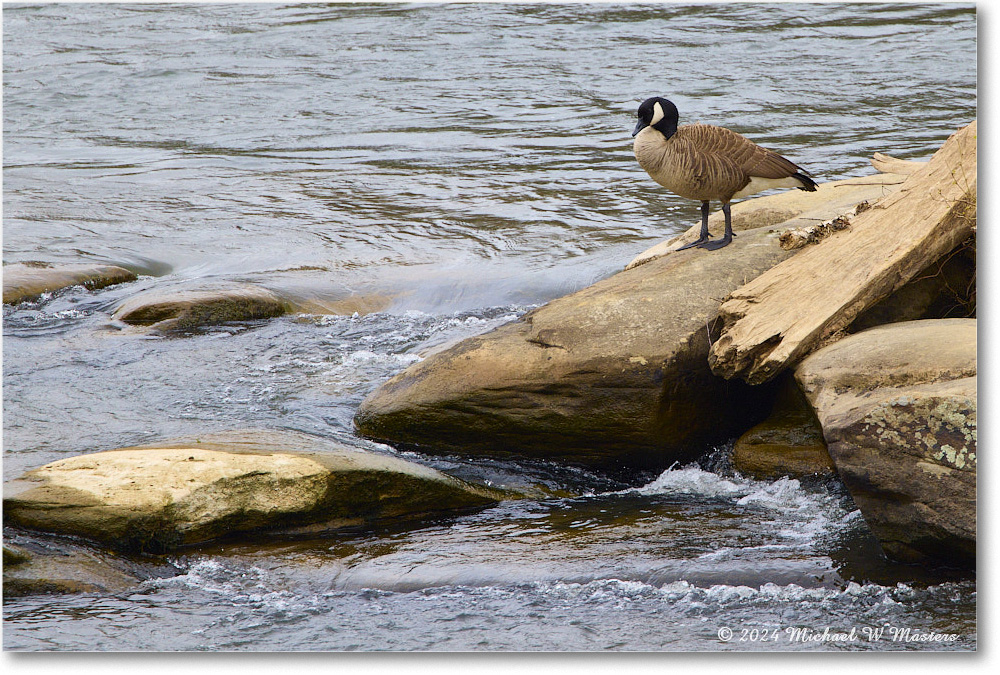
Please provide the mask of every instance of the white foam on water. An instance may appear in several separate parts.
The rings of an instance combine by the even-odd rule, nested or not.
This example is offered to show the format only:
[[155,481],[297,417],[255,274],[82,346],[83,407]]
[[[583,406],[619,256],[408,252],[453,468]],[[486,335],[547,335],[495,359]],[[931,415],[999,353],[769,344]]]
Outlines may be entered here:
[[[622,493],[636,493],[646,496],[680,496],[729,501],[733,506],[748,509],[759,518],[758,525],[771,532],[775,540],[754,548],[758,550],[772,549],[781,550],[809,548],[831,536],[855,526],[861,516],[856,510],[850,511],[845,508],[842,497],[820,488],[813,490],[804,488],[799,480],[785,477],[772,481],[761,481],[738,476],[724,477],[691,464],[680,468],[672,466],[650,483]],[[703,554],[707,558],[726,555],[725,549]]]
[[900,582],[892,586],[851,581],[840,587],[804,587],[795,583],[785,584],[765,583],[758,586],[721,584],[702,586],[686,580],[678,580],[659,585],[637,580],[606,578],[580,582],[554,580],[515,584],[466,585],[461,579],[435,586],[394,589],[362,586],[351,589],[326,589],[324,593],[299,594],[287,589],[276,588],[281,583],[266,570],[253,566],[230,567],[211,558],[192,562],[185,573],[170,577],[151,579],[145,582],[146,587],[154,589],[183,588],[197,590],[225,597],[234,605],[244,604],[263,605],[275,610],[300,609],[305,605],[314,605],[324,596],[335,594],[375,594],[386,597],[408,594],[469,596],[479,594],[496,594],[533,592],[569,600],[583,600],[597,602],[626,599],[656,599],[672,603],[696,603],[716,607],[749,604],[807,604],[837,602],[870,606],[878,605],[905,606],[924,596],[948,596],[961,593],[960,584],[949,582],[922,588]]
[[718,584],[699,586],[682,579],[659,586],[633,580],[602,579],[583,583],[563,582],[538,582],[532,586],[540,592],[562,598],[595,602],[626,599],[657,599],[669,603],[703,607],[724,608],[739,605],[791,605],[839,603],[870,606],[896,606],[912,600],[915,594],[933,593],[943,586],[918,591],[901,582],[895,586],[883,586],[878,584],[849,582],[842,588],[808,588],[795,584],[782,585],[767,583],[757,586]]
[[251,610],[256,614],[263,614],[280,619],[287,614],[316,612],[321,610],[321,597],[314,593],[301,594],[280,587],[280,580],[274,578],[265,570],[255,566],[243,567],[230,567],[212,559],[203,559],[192,562],[185,573],[172,577],[152,579],[145,582],[146,587],[157,589],[183,588],[187,591],[195,590],[219,597],[228,606]]
[[264,588],[263,583],[266,577],[266,571],[254,567],[238,570],[228,567],[213,559],[203,559],[190,563],[185,573],[170,577],[151,579],[146,584],[156,588],[182,586],[225,595],[243,595],[248,587]]
[[340,362],[327,369],[322,375],[321,379],[323,384],[334,394],[341,394],[356,387],[358,382],[369,380],[371,371],[394,373],[422,360],[419,356],[412,354],[406,354],[378,353],[370,350],[363,349],[345,353],[340,356]]
[[68,309],[55,312],[52,316],[55,318],[63,319],[66,318],[70,319],[77,318],[81,318],[86,316],[86,313],[78,309]]
[[813,513],[819,510],[830,510],[832,516],[843,518],[848,514],[840,506],[840,497],[821,492],[805,490],[798,479],[782,477],[772,482],[755,480],[736,476],[729,478],[704,470],[694,464],[679,468],[671,467],[647,485],[622,492],[632,492],[647,496],[660,495],[670,496],[675,495],[702,497],[709,499],[730,499],[736,506],[746,506],[786,513]]
[[374,362],[380,365],[401,366],[406,366],[421,360],[421,357],[414,354],[381,354],[368,350],[360,350],[342,355],[340,366],[345,367],[350,367],[370,364]]
[[685,495],[709,497],[739,497],[748,494],[747,486],[724,478],[716,474],[705,471],[693,464],[679,469],[669,468],[653,481],[644,486],[624,492],[635,492],[642,495]]

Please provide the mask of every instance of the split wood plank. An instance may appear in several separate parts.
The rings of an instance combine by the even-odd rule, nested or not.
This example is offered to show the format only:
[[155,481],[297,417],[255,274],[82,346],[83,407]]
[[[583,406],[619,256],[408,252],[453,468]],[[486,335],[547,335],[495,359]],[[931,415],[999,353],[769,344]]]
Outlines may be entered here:
[[724,329],[708,355],[713,372],[728,379],[739,377],[751,384],[765,383],[806,356],[828,337],[849,325],[857,315],[911,280],[918,273],[975,233],[977,169],[977,127],[975,121],[953,134],[931,159],[910,174],[899,190],[882,199],[852,220],[850,227],[813,246],[808,247],[733,292],[719,307]]

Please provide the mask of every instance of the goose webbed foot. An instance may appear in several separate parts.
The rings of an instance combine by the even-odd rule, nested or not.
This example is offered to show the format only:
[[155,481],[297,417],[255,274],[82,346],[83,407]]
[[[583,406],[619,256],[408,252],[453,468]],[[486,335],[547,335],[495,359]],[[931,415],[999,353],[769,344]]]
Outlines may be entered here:
[[701,246],[710,241],[709,229],[708,226],[709,210],[710,206],[708,201],[703,201],[701,205],[701,225],[698,239],[675,250],[684,250],[692,247]]
[[694,247],[704,247],[704,244],[709,243],[713,243],[711,239],[707,237],[703,237],[696,240],[678,248],[677,251],[683,250]]
[[733,235],[728,235],[728,234],[721,239],[717,240],[710,240],[698,243],[696,242],[697,246],[709,250],[716,250],[726,246],[731,243]]
[[731,207],[728,201],[723,203],[722,209],[725,223],[724,236],[718,240],[709,240],[707,229],[707,203],[703,205],[703,228],[700,239],[691,245],[710,250],[717,250],[730,244],[735,236],[732,227]]

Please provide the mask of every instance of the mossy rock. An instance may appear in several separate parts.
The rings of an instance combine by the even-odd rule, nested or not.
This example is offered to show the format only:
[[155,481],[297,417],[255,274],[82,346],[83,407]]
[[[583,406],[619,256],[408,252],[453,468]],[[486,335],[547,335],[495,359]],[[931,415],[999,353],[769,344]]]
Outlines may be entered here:
[[290,303],[280,296],[267,289],[246,284],[239,284],[212,288],[171,290],[153,290],[126,300],[114,313],[114,318],[130,325],[143,326],[160,332],[179,331],[188,331],[207,326],[235,322],[274,318],[288,313],[292,308]]

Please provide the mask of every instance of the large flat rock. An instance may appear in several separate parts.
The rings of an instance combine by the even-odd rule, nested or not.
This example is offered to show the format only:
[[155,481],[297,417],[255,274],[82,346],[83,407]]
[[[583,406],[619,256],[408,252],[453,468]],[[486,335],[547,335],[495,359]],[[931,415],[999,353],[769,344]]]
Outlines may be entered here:
[[716,377],[708,370],[707,355],[720,300],[737,287],[792,254],[779,247],[776,234],[763,228],[742,233],[730,246],[715,252],[695,248],[661,257],[553,301],[489,333],[466,340],[419,362],[385,383],[362,403],[355,421],[360,434],[387,442],[419,446],[421,450],[481,454],[507,454],[560,460],[607,469],[639,467],[661,470],[677,459],[693,457],[708,443],[734,435],[761,417],[769,403],[761,391]]
[[976,538],[977,394],[976,319],[944,319],[906,322],[877,327],[843,339],[812,354],[799,365],[794,374],[820,420],[830,455],[839,473],[883,549],[892,558],[908,562],[930,560],[948,565],[967,567],[975,566]]
[[42,531],[77,535],[128,551],[160,551],[234,535],[259,531],[312,532],[369,524],[376,521],[481,507],[494,503],[499,496],[424,466],[395,457],[359,451],[345,446],[289,432],[233,432],[196,441],[115,450],[71,457],[38,468],[4,486],[4,518],[7,523]]

